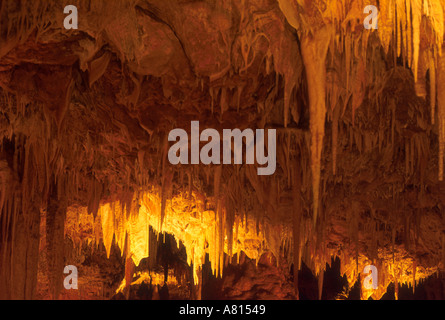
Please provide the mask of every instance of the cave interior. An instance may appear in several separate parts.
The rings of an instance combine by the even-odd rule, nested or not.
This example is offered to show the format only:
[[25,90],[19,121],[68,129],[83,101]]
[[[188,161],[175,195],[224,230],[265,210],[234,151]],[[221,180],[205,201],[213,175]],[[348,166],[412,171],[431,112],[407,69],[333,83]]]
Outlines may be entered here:
[[[0,0],[0,299],[114,299],[118,300],[201,299],[445,299],[445,184],[443,180],[445,140],[445,0],[249,0],[70,0]],[[227,129],[274,131],[276,140],[263,145],[270,155],[275,151],[276,168],[272,175],[258,175],[261,163],[247,163],[247,151],[240,163],[171,163],[168,152],[174,144],[168,136],[176,128],[193,136],[192,121],[199,121],[200,131],[211,128],[222,134]],[[371,3],[378,9],[378,25],[370,29],[364,27],[364,8]],[[78,269],[78,290],[68,290],[64,285],[66,265]],[[67,4],[77,8],[78,28],[64,28]],[[378,269],[378,287],[365,286],[367,265]],[[188,145],[187,152],[191,159],[200,153]],[[211,155],[222,159],[222,151]],[[206,147],[201,135],[200,148]]]

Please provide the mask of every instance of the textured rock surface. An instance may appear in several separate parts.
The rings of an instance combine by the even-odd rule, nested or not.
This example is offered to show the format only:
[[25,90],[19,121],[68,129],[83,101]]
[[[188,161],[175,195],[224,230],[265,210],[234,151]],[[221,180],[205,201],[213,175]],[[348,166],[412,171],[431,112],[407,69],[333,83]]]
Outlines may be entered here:
[[[362,293],[362,298],[381,298],[391,282],[413,284],[445,267],[443,154],[445,141],[444,35],[444,0],[379,1],[379,29],[374,31],[362,28],[364,0],[329,0],[311,1],[289,0],[197,1],[155,0],[71,1],[79,10],[79,30],[64,30],[63,1],[1,1],[0,6],[0,285],[0,298],[36,298],[37,275],[45,272],[49,287],[45,296],[59,296],[64,262],[78,260],[85,250],[104,245],[104,258],[118,247],[128,266],[150,255],[149,224],[156,233],[168,232],[183,244],[197,284],[207,253],[214,274],[224,273],[225,256],[240,256],[241,251],[257,261],[263,253],[271,253],[298,271],[304,262],[318,278],[320,289],[326,264],[336,255],[341,261],[341,271],[352,285],[365,265],[374,263],[379,269],[379,289]],[[168,132],[176,127],[189,130],[191,120],[199,120],[201,128],[229,129],[277,128],[277,170],[273,176],[257,176],[255,165],[204,166],[194,165],[171,166],[167,160]],[[38,224],[43,222],[39,238],[46,237],[47,244],[39,249]],[[124,271],[130,280],[133,268]],[[291,297],[275,291],[275,297]]]

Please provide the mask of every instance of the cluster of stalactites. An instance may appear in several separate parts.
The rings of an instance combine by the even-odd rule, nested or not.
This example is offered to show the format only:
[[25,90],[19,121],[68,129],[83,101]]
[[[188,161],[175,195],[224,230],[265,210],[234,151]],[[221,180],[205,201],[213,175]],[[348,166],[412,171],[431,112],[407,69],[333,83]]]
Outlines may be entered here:
[[[407,66],[411,68],[414,77],[416,92],[419,96],[427,97],[425,81],[427,69],[429,70],[430,88],[429,93],[430,97],[431,121],[434,125],[438,119],[439,137],[438,179],[443,181],[443,158],[445,142],[445,115],[444,88],[442,84],[444,67],[443,56],[444,21],[445,0],[395,0],[381,2],[378,32],[384,49],[387,53],[392,42],[395,57],[402,57]],[[437,102],[437,115],[436,112],[436,100]]]
[[[182,243],[186,251],[188,265],[193,266],[195,283],[199,282],[199,273],[207,255],[214,275],[222,276],[225,264],[235,257],[239,260],[241,252],[258,262],[263,253],[269,251],[276,257],[280,257],[283,249],[289,255],[286,259],[291,262],[293,253],[297,255],[299,269],[302,261],[314,268],[317,274],[323,271],[326,264],[330,260],[331,252],[324,250],[320,255],[320,242],[310,241],[315,235],[311,219],[302,219],[296,226],[300,235],[296,244],[292,241],[293,229],[283,222],[260,222],[254,214],[236,214],[231,225],[227,219],[227,209],[223,203],[219,203],[212,209],[205,210],[201,198],[194,193],[190,197],[187,192],[181,193],[165,201],[165,211],[162,216],[162,197],[157,191],[153,191],[140,193],[131,200],[118,200],[100,205],[96,218],[89,214],[87,208],[68,208],[68,236],[77,237],[79,221],[93,231],[89,238],[75,242],[78,247],[83,241],[99,245],[101,238],[109,258],[113,244],[118,246],[122,254],[132,259],[136,267],[143,258],[150,257],[153,238],[150,234],[150,227],[158,236],[164,232],[174,235],[178,246]],[[298,246],[298,250],[293,249],[294,244]]]
[[[114,242],[119,247],[122,253],[133,260],[134,264],[138,265],[143,258],[150,256],[150,226],[159,237],[161,232],[173,234],[179,247],[180,242],[185,246],[188,264],[193,266],[195,284],[199,280],[198,273],[208,253],[209,259],[214,275],[222,276],[225,255],[239,255],[243,250],[250,258],[258,260],[263,250],[262,243],[264,239],[263,232],[256,229],[256,223],[252,220],[235,219],[234,223],[229,233],[225,217],[225,209],[220,207],[216,210],[199,211],[193,203],[195,199],[183,194],[166,201],[164,216],[161,212],[161,196],[155,192],[147,192],[140,195],[138,199],[133,199],[134,205],[128,206],[119,201],[102,204],[97,213],[101,221],[102,237],[108,257]],[[238,241],[228,241],[229,234]]]
[[[299,33],[301,38],[301,52],[308,80],[308,88],[310,104],[311,158],[313,201],[313,218],[316,223],[318,211],[320,176],[320,165],[325,123],[327,111],[326,102],[334,110],[341,95],[345,105],[352,99],[352,116],[362,103],[366,86],[368,68],[373,69],[368,64],[367,54],[369,37],[372,31],[365,29],[358,34],[356,30],[361,29],[364,17],[363,10],[368,3],[360,0],[328,0],[323,3],[323,10],[316,10],[320,3],[285,0],[280,0],[279,5],[287,20]],[[445,109],[443,82],[435,77],[444,77],[442,71],[444,64],[441,54],[444,34],[444,18],[445,0],[385,0],[379,2],[378,28],[377,32],[382,46],[387,54],[392,47],[394,58],[402,57],[405,65],[412,69],[419,95],[427,95],[423,92],[425,87],[421,82],[425,80],[425,72],[429,69],[430,78],[431,116],[433,123],[435,119],[436,93],[437,91],[440,148],[439,153],[439,180],[443,179],[443,155],[445,147]],[[346,73],[346,79],[327,78],[325,67],[328,46],[333,61],[340,54],[341,70],[335,70],[339,74]],[[333,173],[336,173],[337,130],[338,112],[332,112],[333,128]],[[334,80],[343,80],[335,85]],[[287,115],[285,111],[285,124],[287,124]],[[324,101],[327,93],[328,101]],[[304,6],[306,10],[299,10]],[[421,37],[421,32],[425,38]]]

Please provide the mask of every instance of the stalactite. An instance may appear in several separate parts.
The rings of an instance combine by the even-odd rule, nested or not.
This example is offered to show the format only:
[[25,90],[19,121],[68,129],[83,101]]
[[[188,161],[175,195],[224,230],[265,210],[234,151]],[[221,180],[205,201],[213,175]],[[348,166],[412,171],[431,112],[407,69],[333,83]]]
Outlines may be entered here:
[[436,68],[434,56],[432,53],[429,58],[429,65],[430,85],[430,99],[431,117],[431,121],[433,125],[435,122],[435,117],[436,97]]
[[311,160],[312,178],[313,184],[312,188],[313,192],[313,219],[315,225],[318,212],[319,192],[321,167],[321,155],[323,146],[324,130],[326,113],[325,96],[326,84],[325,86],[326,76],[326,71],[325,62],[329,41],[331,34],[328,28],[317,31],[312,38],[308,36],[303,36],[301,49],[307,76],[310,106],[311,153]]
[[413,57],[413,61],[412,66],[414,77],[415,82],[417,83],[418,79],[419,54],[420,48],[420,26],[422,15],[422,6],[421,4],[422,0],[411,0],[411,13],[412,21],[411,19],[412,29],[412,35]]
[[384,1],[380,2],[379,11],[379,20],[378,31],[380,39],[381,39],[382,45],[386,53],[388,53],[390,43],[392,38],[393,26],[394,17],[393,8],[394,4],[393,3],[394,0]]
[[237,110],[238,114],[240,112],[240,108],[241,98],[243,92],[244,86],[244,84],[240,85],[238,85],[237,90]]
[[352,122],[354,126],[355,120],[355,113],[362,103],[365,96],[366,88],[366,77],[365,62],[361,59],[359,59],[356,69],[355,76],[352,88]]
[[211,112],[213,115],[214,111],[214,102],[215,98],[214,93],[214,88],[212,87],[209,88],[209,93],[211,100]]
[[405,216],[404,218],[404,222],[405,242],[405,248],[408,250],[410,250],[411,246],[410,231],[410,218],[409,216]]
[[405,35],[405,41],[406,43],[405,48],[407,55],[408,65],[411,69],[412,67],[412,58],[413,52],[412,45],[413,47],[412,36],[412,21],[411,4],[411,0],[407,0],[406,2],[405,0],[405,7],[406,13],[404,17],[406,28],[404,29]]
[[416,151],[414,143],[415,142],[415,138],[411,138],[410,141],[410,173],[412,174],[414,173],[415,155],[415,151]]
[[432,28],[435,34],[433,39],[430,40],[435,44],[434,51],[438,50],[442,50],[442,46],[444,33],[444,16],[443,5],[440,0],[424,0],[424,9],[423,11],[429,20]]
[[351,40],[351,36],[353,35],[347,34],[345,35],[344,36],[344,43],[345,47],[344,51],[345,55],[345,67],[346,79],[346,90],[350,91],[350,84],[351,66],[352,62],[351,53],[352,49]]
[[222,121],[224,112],[225,111],[229,109],[227,98],[228,100],[227,93],[227,89],[228,88],[225,87],[221,88],[220,105],[220,121]]
[[287,177],[288,187],[291,188],[292,182],[291,174],[290,155],[291,135],[291,133],[287,133],[286,135],[285,133],[285,138],[286,147],[284,148],[285,158],[285,169]]
[[437,76],[437,93],[438,109],[439,131],[439,162],[438,166],[439,170],[438,177],[439,181],[443,181],[443,173],[445,142],[445,55],[442,51],[442,55],[438,57]]
[[159,227],[161,232],[162,231],[162,227],[165,216],[165,210],[167,198],[167,194],[170,189],[171,185],[172,177],[173,179],[172,172],[168,169],[167,168],[167,164],[168,144],[167,135],[165,135],[163,143],[162,161],[161,182],[161,212],[160,227]]
[[124,276],[125,282],[125,289],[124,294],[125,292],[125,297],[128,301],[130,294],[130,286],[132,281],[134,269],[134,264],[131,255],[132,255],[130,249],[131,245],[131,241],[130,237],[127,237],[126,239],[125,266],[125,278]]
[[289,122],[289,116],[291,97],[292,91],[295,85],[295,81],[292,76],[294,75],[291,71],[289,74],[285,74],[284,79],[284,127],[288,127],[287,126]]
[[106,204],[102,206],[101,206],[99,210],[99,214],[101,218],[102,226],[103,240],[107,255],[107,258],[111,257],[110,256],[112,242],[115,228],[114,223],[115,219],[114,218],[114,209],[113,211],[110,204]]
[[397,34],[397,57],[403,56],[404,58],[404,55],[402,56],[402,50],[405,46],[403,36],[406,29],[405,22],[406,24],[405,13],[405,0],[396,0],[396,18],[395,22],[397,26],[396,30]]
[[417,264],[415,256],[413,259],[412,274],[413,280],[412,278],[413,284],[413,294],[415,293],[416,281],[416,274]]
[[100,79],[105,72],[111,59],[111,55],[109,52],[105,52],[102,56],[94,60],[89,63],[89,86],[91,87],[96,81]]
[[224,250],[225,240],[224,242],[225,234],[225,215],[224,204],[222,203],[219,207],[219,213],[218,211],[219,219],[219,226],[218,249],[219,277],[223,278],[222,277],[224,268]]
[[[445,266],[445,234],[442,233],[441,236],[441,260],[442,264],[444,264]],[[442,213],[443,215],[443,212]]]
[[410,154],[409,150],[409,146],[408,141],[405,141],[405,174],[408,175],[409,175],[410,168],[409,165],[409,154]]

